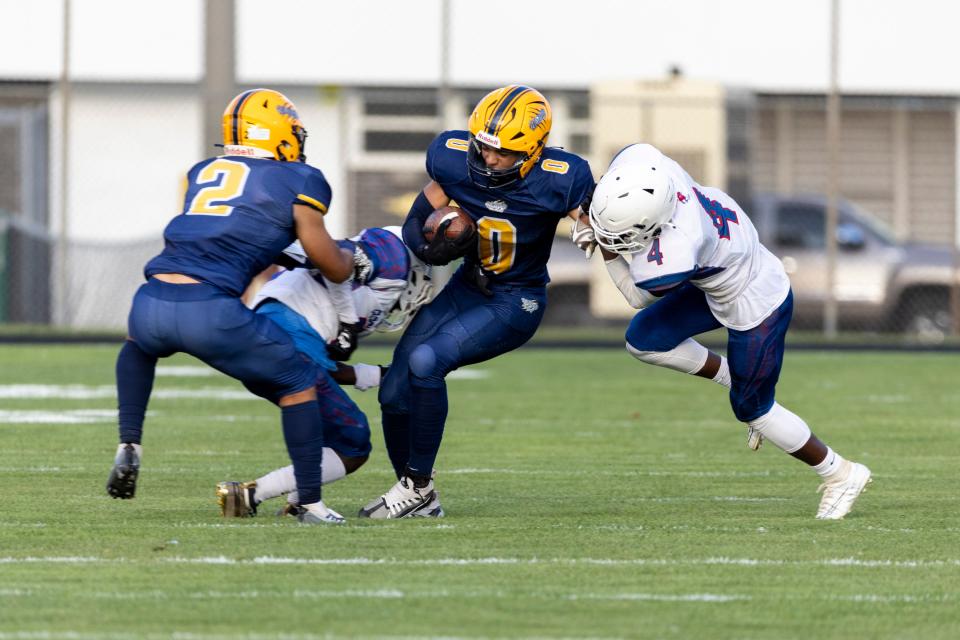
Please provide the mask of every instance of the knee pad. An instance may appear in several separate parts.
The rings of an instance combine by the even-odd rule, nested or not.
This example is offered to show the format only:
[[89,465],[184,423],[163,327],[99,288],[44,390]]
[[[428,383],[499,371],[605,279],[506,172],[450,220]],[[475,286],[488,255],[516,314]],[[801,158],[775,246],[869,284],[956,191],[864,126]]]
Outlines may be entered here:
[[758,431],[762,436],[787,453],[791,453],[801,448],[811,437],[811,431],[806,423],[798,416],[775,402],[769,412],[758,418],[746,423],[751,427]]
[[437,360],[436,353],[430,345],[425,343],[417,346],[410,355],[409,362],[410,371],[413,376],[419,378],[427,378],[437,373]]
[[628,341],[626,347],[627,351],[638,360],[651,364],[675,370],[683,373],[694,374],[702,368],[706,362],[709,354],[707,349],[695,341],[688,338],[672,349],[664,351],[642,350],[638,349]]

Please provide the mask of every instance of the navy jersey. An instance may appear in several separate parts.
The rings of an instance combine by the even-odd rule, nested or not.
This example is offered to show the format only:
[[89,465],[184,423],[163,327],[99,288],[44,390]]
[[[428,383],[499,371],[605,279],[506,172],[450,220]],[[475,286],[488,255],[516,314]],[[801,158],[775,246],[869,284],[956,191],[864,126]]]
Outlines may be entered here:
[[587,160],[558,148],[546,148],[539,161],[524,179],[501,189],[487,189],[474,184],[469,175],[467,165],[467,152],[470,136],[469,132],[456,130],[440,133],[427,151],[426,166],[429,176],[476,222],[479,237],[478,254],[467,254],[465,264],[469,267],[478,262],[493,283],[517,285],[543,285],[549,281],[546,266],[559,220],[570,211],[578,207],[593,189],[593,179]]
[[330,204],[331,188],[319,169],[304,164],[236,156],[221,156],[200,161],[187,173],[187,188],[181,214],[173,218],[164,231],[164,251],[148,262],[144,270],[145,277],[160,273],[180,273],[214,285],[236,296],[241,295],[254,276],[271,264],[296,237],[292,208],[294,204],[305,204],[324,214]]

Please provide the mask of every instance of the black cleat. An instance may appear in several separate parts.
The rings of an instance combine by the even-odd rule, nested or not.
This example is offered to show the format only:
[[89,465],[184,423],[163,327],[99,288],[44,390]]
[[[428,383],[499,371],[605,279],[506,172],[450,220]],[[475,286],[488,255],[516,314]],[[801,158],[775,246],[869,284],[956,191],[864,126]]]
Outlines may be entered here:
[[125,499],[131,499],[135,497],[136,485],[140,463],[140,458],[132,444],[120,444],[106,486],[107,493],[114,498]]

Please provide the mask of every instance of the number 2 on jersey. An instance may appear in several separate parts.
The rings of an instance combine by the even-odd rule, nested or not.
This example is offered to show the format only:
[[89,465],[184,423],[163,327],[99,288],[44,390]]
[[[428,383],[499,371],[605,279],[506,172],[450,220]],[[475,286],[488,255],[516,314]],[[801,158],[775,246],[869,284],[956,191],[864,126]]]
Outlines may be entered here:
[[478,220],[477,224],[479,239],[479,248],[481,265],[484,270],[499,274],[507,271],[513,266],[516,246],[516,227],[508,220],[484,216]]
[[243,163],[220,158],[205,166],[199,173],[196,179],[197,185],[201,187],[192,200],[186,212],[187,215],[202,215],[229,216],[233,211],[233,207],[225,203],[242,195],[249,172],[249,167]]

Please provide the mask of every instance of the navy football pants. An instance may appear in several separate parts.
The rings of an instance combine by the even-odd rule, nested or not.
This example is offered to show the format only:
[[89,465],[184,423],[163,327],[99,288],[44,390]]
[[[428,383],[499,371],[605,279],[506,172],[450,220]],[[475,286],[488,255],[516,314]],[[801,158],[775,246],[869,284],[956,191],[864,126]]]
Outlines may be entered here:
[[[774,403],[776,386],[782,366],[785,346],[785,336],[793,313],[793,295],[791,290],[784,302],[758,326],[744,331],[729,329],[727,355],[731,376],[730,404],[738,421],[748,422],[766,414]],[[626,340],[634,348],[641,351],[663,352],[671,350],[688,338],[722,327],[708,307],[705,294],[688,282],[636,314],[626,331]]]
[[380,387],[379,398],[384,418],[384,434],[391,460],[399,475],[404,463],[423,474],[429,474],[432,470],[442,436],[447,404],[446,375],[461,366],[482,362],[518,348],[533,336],[544,314],[546,303],[545,287],[515,288],[504,287],[494,288],[492,296],[486,296],[464,279],[459,270],[437,297],[417,313],[395,349],[390,367]]

